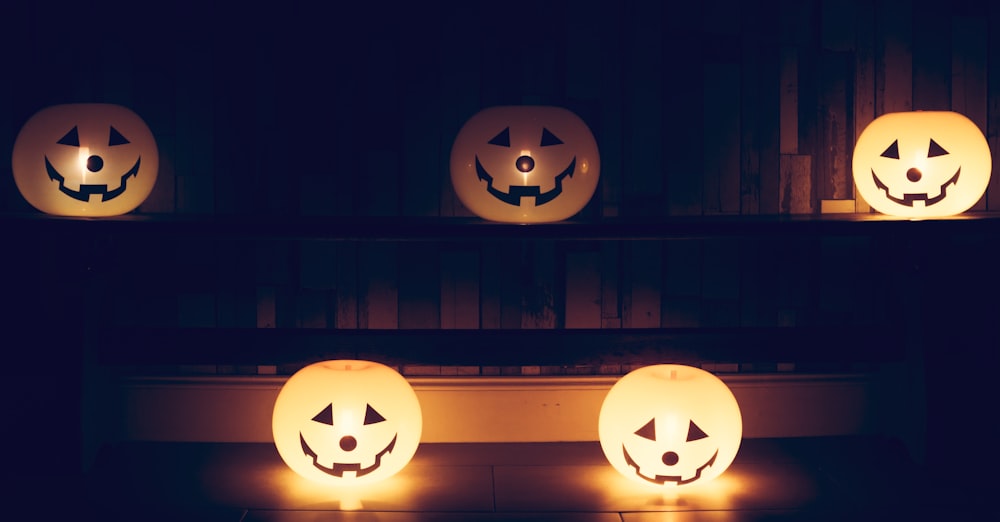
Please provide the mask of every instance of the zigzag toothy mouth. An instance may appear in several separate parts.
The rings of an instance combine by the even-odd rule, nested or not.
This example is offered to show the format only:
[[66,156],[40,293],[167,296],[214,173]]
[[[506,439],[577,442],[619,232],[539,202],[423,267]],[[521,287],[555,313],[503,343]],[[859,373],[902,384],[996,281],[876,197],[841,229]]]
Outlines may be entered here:
[[877,188],[883,191],[888,199],[898,204],[912,207],[915,201],[923,201],[925,206],[929,206],[937,203],[943,200],[946,196],[948,186],[954,184],[956,185],[962,168],[960,167],[953,176],[940,185],[940,191],[938,195],[931,197],[926,193],[904,193],[902,198],[896,197],[891,194],[887,185],[879,179],[873,169],[871,169],[874,182]]
[[554,200],[562,191],[562,182],[565,177],[572,177],[575,171],[575,156],[571,161],[567,168],[555,177],[555,187],[543,193],[538,185],[524,186],[510,186],[506,193],[493,186],[493,176],[488,173],[482,165],[477,155],[475,161],[476,170],[478,178],[487,182],[487,191],[496,198],[511,205],[519,206],[522,197],[534,197],[536,207]]
[[651,477],[644,474],[640,471],[640,466],[631,456],[623,444],[622,449],[627,465],[635,470],[636,475],[649,482],[661,485],[670,482],[680,485],[687,484],[698,480],[701,476],[704,470],[714,464],[718,454],[718,449],[708,461],[696,469],[694,476],[685,479],[682,475],[655,475]]
[[105,202],[113,199],[125,192],[128,178],[137,176],[140,167],[141,157],[137,159],[134,165],[126,172],[121,177],[121,182],[118,188],[108,190],[107,184],[81,184],[78,190],[73,190],[65,186],[65,178],[50,162],[45,156],[45,165],[47,173],[50,179],[59,183],[59,190],[70,197],[83,202],[88,202],[91,196],[97,194],[101,195],[101,201]]
[[370,466],[364,467],[359,463],[342,463],[334,462],[331,467],[324,466],[318,462],[318,455],[306,442],[303,435],[300,432],[300,441],[304,454],[312,458],[313,466],[327,474],[338,477],[343,477],[345,472],[351,471],[355,472],[355,477],[362,477],[374,471],[380,467],[382,457],[393,450],[398,436],[394,436],[387,446],[377,453],[374,458],[374,463]]

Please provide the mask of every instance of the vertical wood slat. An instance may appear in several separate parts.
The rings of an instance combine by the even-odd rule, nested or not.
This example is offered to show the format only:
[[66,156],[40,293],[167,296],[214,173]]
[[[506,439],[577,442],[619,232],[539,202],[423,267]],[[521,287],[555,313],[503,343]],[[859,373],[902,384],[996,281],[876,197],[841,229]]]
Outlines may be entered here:
[[[180,143],[187,141],[187,136],[181,135],[177,126],[177,98],[163,100],[162,94],[176,92],[176,84],[181,81],[177,74],[167,75],[149,68],[137,66],[144,57],[138,56],[141,51],[130,45],[117,47],[117,38],[113,38],[99,54],[103,63],[103,84],[98,87],[99,95],[84,96],[79,99],[120,104],[131,109],[150,127],[160,156],[156,184],[137,210],[141,212],[158,213],[176,212],[176,180],[179,173],[175,167],[175,158],[187,152],[187,147],[179,147]],[[211,202],[211,182],[209,177],[202,177],[195,186],[204,192],[192,192],[186,199]],[[139,87],[152,83],[160,84],[162,92],[155,93]],[[166,53],[154,52],[152,59],[172,60],[173,56]]]
[[396,247],[398,280],[398,327],[405,329],[439,329],[441,324],[441,298],[440,263],[437,244],[405,241]]
[[286,299],[293,283],[292,274],[297,272],[298,268],[291,265],[292,256],[289,249],[293,247],[286,242],[278,242],[258,241],[255,246],[257,303],[257,328],[275,328],[285,326],[283,319],[288,316],[290,311],[283,308],[287,304]]
[[361,292],[358,297],[358,327],[362,329],[397,329],[399,324],[397,254],[397,243],[364,243],[359,245],[358,263],[359,285]]
[[[622,79],[624,75],[622,61],[619,57],[624,44],[621,38],[603,38],[597,40],[600,44],[599,55],[595,61],[599,68],[598,81],[600,99],[599,124],[593,130],[598,144],[601,163],[601,173],[597,192],[594,197],[600,197],[600,215],[607,217],[617,216],[622,212],[620,207],[623,195],[624,143],[624,88]],[[596,15],[608,25],[618,31],[622,30],[624,5],[611,3],[596,10]]]
[[[986,18],[954,17],[952,21],[951,84],[951,110],[965,115],[979,127],[985,134],[988,126],[988,95],[987,70],[980,65],[987,62],[988,36]],[[980,211],[987,210],[988,193],[981,198],[969,211]]]
[[781,154],[798,154],[799,131],[798,126],[799,111],[798,94],[798,55],[797,48],[793,46],[781,46],[780,51],[780,101],[779,106],[780,120],[779,129],[780,145],[779,149]]
[[[762,111],[775,109],[767,103],[774,93],[766,81],[760,80],[771,72],[766,66],[768,62],[763,50],[763,46],[757,44],[756,39],[751,37],[751,33],[744,29],[741,46],[743,50],[738,72],[740,79],[740,128],[738,132],[739,140],[739,185],[740,199],[739,210],[740,214],[755,215],[760,213],[762,185],[768,185],[764,179],[767,175],[761,167],[762,155],[768,152],[765,145],[767,132],[762,126],[768,119]],[[765,195],[765,209],[767,200]]]
[[703,118],[704,128],[703,212],[707,215],[718,214],[740,214],[741,192],[740,160],[741,140],[740,72],[738,64],[706,64],[704,70],[705,97]]
[[257,286],[256,298],[257,304],[257,328],[277,328],[277,302],[276,287],[269,285]]
[[702,71],[704,60],[714,36],[706,36],[706,10],[711,8],[698,2],[671,4],[664,12],[664,29],[661,41],[664,64],[663,71],[666,77],[662,84],[663,112],[659,116],[664,122],[661,146],[664,152],[663,171],[665,214],[677,216],[694,216],[703,214],[703,186],[701,173],[704,169],[703,152],[704,75]]
[[256,292],[256,265],[248,261],[256,257],[256,246],[253,242],[237,241],[217,242],[216,248],[218,259],[216,266],[217,310],[217,326],[228,328],[251,328],[257,325]]
[[577,328],[602,328],[602,280],[601,276],[602,256],[600,250],[572,251],[566,252],[565,261],[565,300],[564,327],[568,329]]
[[952,47],[951,29],[952,25],[950,5],[944,4],[935,9],[929,9],[918,6],[912,9],[912,37],[911,44],[913,110],[949,110],[951,106],[951,96],[949,90],[952,69],[951,65]]
[[295,328],[326,328],[333,311],[329,310],[330,301],[330,291],[316,288],[305,288],[299,287],[294,294],[295,308]]
[[408,43],[397,48],[400,55],[400,77],[405,79],[406,87],[400,91],[402,120],[401,129],[400,207],[402,216],[431,216],[440,214],[440,188],[448,176],[447,156],[441,156],[439,143],[442,132],[442,118],[443,102],[439,95],[442,86],[437,61],[434,56],[434,45],[438,43],[437,37],[441,32],[436,22],[440,20],[440,6],[433,3],[421,6],[424,23],[417,24],[400,24],[400,38]]
[[[819,104],[816,95],[815,78],[820,42],[814,33],[816,17],[814,10],[823,6],[815,2],[783,2],[779,10],[779,26],[777,34],[781,47],[780,157],[778,163],[778,211],[783,214],[812,212],[812,200],[807,203],[801,201],[803,195],[811,199],[815,196],[812,179],[795,178],[809,183],[809,190],[801,191],[795,187],[796,196],[792,198],[789,184],[787,155],[813,156],[818,146],[816,135],[817,119],[816,108]],[[797,206],[793,208],[793,200]]]
[[989,4],[988,13],[988,26],[990,30],[988,38],[987,63],[985,67],[987,71],[987,116],[986,133],[992,154],[993,164],[992,173],[987,194],[987,206],[989,210],[994,211],[1000,210],[1000,165],[1000,30],[995,29],[1000,25],[1000,4],[994,2]]
[[740,262],[738,267],[739,287],[738,293],[739,305],[739,325],[745,327],[768,327],[776,325],[775,293],[776,281],[774,265],[769,256],[774,254],[768,240],[741,238],[738,243]]
[[799,239],[772,243],[775,254],[772,258],[775,262],[776,270],[779,275],[776,281],[774,292],[777,297],[777,326],[801,326],[808,325],[809,315],[808,311],[810,288],[809,282],[812,266],[808,261],[811,238]]
[[601,242],[601,267],[600,271],[601,281],[601,328],[618,328],[622,327],[621,300],[620,290],[621,286],[621,242]]
[[662,63],[662,51],[660,43],[661,4],[653,2],[625,4],[623,67],[624,86],[623,91],[624,137],[622,170],[623,196],[622,209],[637,215],[648,215],[663,211],[659,199],[662,195],[662,132],[663,78],[661,68],[649,65]]
[[816,160],[816,168],[817,197],[821,200],[842,200],[851,198],[852,176],[849,162],[853,143],[849,115],[853,107],[848,107],[849,100],[850,76],[853,65],[852,55],[844,52],[825,51],[821,53],[820,91],[818,97],[820,114],[818,116],[819,128],[818,137],[821,144],[815,152]]
[[912,91],[913,79],[912,44],[912,6],[910,0],[888,0],[876,3],[876,17],[875,24],[880,30],[877,35],[876,90],[876,116],[891,112],[909,111],[913,109]]
[[[399,56],[393,40],[386,38],[373,38],[367,47],[363,72],[369,80],[367,92],[357,94],[362,102],[366,102],[364,107],[365,117],[359,122],[359,130],[365,138],[357,142],[364,161],[360,162],[362,178],[358,184],[358,192],[354,195],[359,204],[358,214],[366,216],[396,216],[400,211],[401,164],[404,160],[401,156],[400,147],[404,122],[400,121],[400,91],[398,87],[405,84],[399,78]],[[380,31],[391,32],[391,27],[381,27]],[[358,108],[354,107],[352,114],[357,114]]]
[[360,305],[363,300],[361,282],[361,274],[359,270],[359,261],[360,257],[358,244],[343,242],[336,245],[334,272],[336,293],[335,316],[335,327],[342,329],[356,329],[360,327],[359,318]]
[[622,323],[623,328],[655,328],[661,326],[662,305],[661,301],[663,269],[661,243],[657,241],[636,241],[626,244],[624,265],[625,273],[623,280],[624,287]]
[[[604,198],[603,182],[607,182],[611,179],[603,162],[605,139],[602,114],[604,110],[601,97],[602,77],[605,72],[601,51],[603,39],[589,38],[573,38],[568,35],[584,34],[590,30],[589,21],[600,14],[598,2],[591,0],[586,0],[574,3],[574,8],[556,15],[564,19],[559,35],[563,40],[565,48],[561,61],[565,87],[561,94],[562,103],[581,118],[589,127],[595,138],[602,163],[598,188],[586,206],[581,212],[580,216],[589,219],[605,215],[606,210],[612,208]],[[557,57],[555,70],[560,71],[560,61]]]
[[563,47],[560,51],[564,51],[564,42],[570,39],[563,34],[565,18],[560,9],[549,3],[540,2],[534,5],[532,15],[539,22],[551,29],[547,31],[530,31],[526,26],[516,29],[525,31],[514,38],[523,45],[530,41],[533,45],[522,48],[518,59],[519,73],[514,76],[520,80],[521,99],[519,103],[527,105],[543,105],[562,103],[564,95],[560,90],[562,86],[556,76],[559,65],[556,60],[557,49],[554,42],[559,41]]
[[521,253],[525,246],[519,242],[485,242],[481,247],[480,289],[481,288],[480,304],[481,328],[486,329],[516,329],[521,327],[521,308],[522,264]]
[[217,326],[221,328],[253,328],[257,326],[257,297],[256,290],[251,277],[248,284],[226,288],[219,293],[216,298],[217,306]]
[[556,328],[557,315],[555,307],[556,298],[555,291],[555,246],[550,242],[528,242],[522,253],[521,270],[521,329]]
[[[176,175],[176,196],[171,189],[169,198],[176,199],[177,213],[211,213],[215,211],[214,154],[215,143],[213,102],[210,88],[206,88],[203,81],[212,76],[212,64],[210,58],[199,49],[199,39],[177,47],[175,69],[175,123],[177,140],[184,146],[175,146],[171,151],[161,151],[161,164],[164,160],[162,154],[171,154],[173,159],[165,160],[173,164]],[[159,177],[154,190],[161,190]]]
[[[874,5],[866,2],[856,5],[856,35],[853,92],[853,101],[854,141],[851,145],[851,158],[853,158],[853,147],[861,133],[874,119],[876,114],[876,79],[875,16]],[[852,183],[851,193],[855,201],[855,211],[859,213],[869,213],[871,209],[870,205],[855,190],[853,182],[853,168],[851,172]]]
[[741,140],[740,192],[741,196],[740,213],[745,215],[762,214],[777,214],[777,197],[780,107],[780,45],[772,38],[777,29],[777,19],[756,9],[746,9],[741,14],[741,42],[742,54],[740,63],[741,93]]
[[177,299],[177,326],[181,328],[208,328],[217,326],[216,317],[216,294],[209,292],[198,292],[194,293],[186,292],[180,294]]
[[480,328],[480,252],[471,250],[446,249],[440,253],[440,320],[442,329],[475,329]]
[[689,241],[667,241],[663,243],[662,252],[663,263],[661,317],[662,327],[699,327],[702,323],[702,290],[701,286],[703,279],[702,240],[693,240]]
[[218,293],[217,275],[218,249],[216,244],[208,240],[183,238],[172,242],[173,258],[170,263],[173,270],[173,289],[176,294],[177,303],[176,318],[179,327],[212,327],[217,325],[217,308],[216,297]]
[[812,214],[815,210],[813,205],[812,168],[813,156],[803,155],[783,155],[780,159],[779,185],[780,189],[780,209],[783,214]]
[[987,69],[983,66],[988,61],[989,33],[986,18],[979,18],[964,16],[957,16],[952,19],[951,80],[951,110],[964,114],[985,132],[987,127],[988,107],[988,86]]
[[493,260],[500,262],[491,264],[492,270],[483,272],[484,279],[491,279],[494,283],[499,284],[499,288],[496,292],[499,312],[498,322],[499,328],[510,329],[517,329],[522,327],[522,311],[524,307],[523,292],[523,287],[531,284],[530,277],[525,275],[526,263],[524,259],[525,252],[528,248],[527,243],[502,243],[499,254]]
[[500,291],[503,287],[501,276],[506,271],[500,271],[503,264],[500,259],[501,252],[509,249],[508,243],[490,242],[480,243],[480,254],[478,275],[480,291],[479,305],[480,313],[480,326],[484,329],[496,329],[501,328],[502,306]]
[[703,268],[702,272],[701,295],[704,302],[703,327],[731,327],[740,325],[740,269],[741,257],[738,243],[728,238],[710,238],[703,241],[702,256]]
[[819,20],[820,28],[820,43],[821,49],[839,52],[850,52],[855,50],[856,38],[856,29],[855,18],[859,3],[865,3],[865,0],[821,0],[821,4]]
[[441,132],[438,145],[442,176],[440,180],[440,216],[470,216],[474,215],[458,200],[451,183],[449,163],[452,145],[462,125],[481,108],[480,94],[471,79],[482,79],[480,59],[482,46],[475,24],[462,23],[475,13],[475,2],[458,2],[442,11],[441,16],[438,56],[440,67],[438,71],[441,103],[440,126]]
[[301,241],[297,243],[298,253],[298,272],[297,291],[295,296],[296,308],[296,326],[306,328],[325,328],[333,326],[335,313],[333,298],[336,293],[336,245],[331,242]]

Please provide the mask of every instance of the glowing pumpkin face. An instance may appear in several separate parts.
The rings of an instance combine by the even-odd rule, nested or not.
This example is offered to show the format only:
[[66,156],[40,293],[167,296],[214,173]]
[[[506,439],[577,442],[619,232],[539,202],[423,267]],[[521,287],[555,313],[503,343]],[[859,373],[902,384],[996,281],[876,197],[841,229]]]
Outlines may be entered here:
[[385,479],[402,469],[410,460],[418,447],[422,429],[421,409],[415,393],[407,381],[393,369],[375,362],[352,360],[335,360],[311,364],[293,374],[279,392],[272,414],[272,432],[276,448],[284,461],[293,471],[310,480],[337,485],[365,484]]
[[571,217],[584,208],[595,192],[599,176],[600,163],[596,141],[586,124],[575,114],[563,108],[546,106],[503,106],[484,109],[468,120],[457,135],[451,153],[451,180],[456,193],[466,207],[481,218],[502,222],[527,223],[560,221]]
[[158,151],[153,135],[141,118],[125,107],[109,104],[67,104],[45,108],[31,117],[18,134],[13,149],[12,165],[15,182],[21,194],[34,208],[49,214],[69,216],[110,216],[128,213],[138,207],[154,188],[158,169]]
[[633,371],[623,377],[611,388],[602,405],[599,417],[599,439],[605,455],[614,468],[627,477],[642,483],[668,487],[707,482],[724,472],[735,458],[742,439],[742,418],[737,402],[728,387],[711,373],[689,366],[664,364],[644,367]]
[[931,218],[959,214],[971,208],[983,195],[989,183],[992,161],[988,143],[977,125],[959,113],[944,111],[917,111],[886,114],[872,121],[859,136],[854,150],[853,165],[854,183],[862,198],[874,209],[885,214],[913,218]]

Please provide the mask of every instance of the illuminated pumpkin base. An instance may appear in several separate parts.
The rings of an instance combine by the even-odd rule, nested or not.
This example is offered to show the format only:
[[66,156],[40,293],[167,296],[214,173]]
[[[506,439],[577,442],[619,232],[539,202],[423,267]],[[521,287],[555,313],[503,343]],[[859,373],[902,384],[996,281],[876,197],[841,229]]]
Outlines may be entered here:
[[729,388],[713,374],[691,366],[664,364],[644,367],[633,371],[623,377],[611,388],[601,407],[598,430],[602,449],[612,466],[623,475],[637,482],[665,487],[673,487],[705,483],[723,473],[736,457],[742,438],[742,417],[736,400]]
[[395,474],[409,462],[418,447],[422,429],[422,414],[416,395],[409,383],[395,370],[375,362],[355,360],[334,360],[315,363],[303,368],[291,376],[280,391],[273,408],[272,429],[275,445],[281,457],[292,470],[309,480],[334,485],[360,485],[379,481]]

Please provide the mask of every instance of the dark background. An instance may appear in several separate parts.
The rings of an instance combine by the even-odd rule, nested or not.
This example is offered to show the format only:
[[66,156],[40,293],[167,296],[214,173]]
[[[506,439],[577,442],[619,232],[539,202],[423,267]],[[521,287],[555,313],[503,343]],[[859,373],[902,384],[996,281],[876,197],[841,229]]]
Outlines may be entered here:
[[[8,163],[0,164],[0,204],[9,336],[2,341],[12,420],[3,439],[49,446],[67,430],[76,437],[85,423],[79,404],[95,368],[124,366],[133,371],[256,373],[263,364],[287,373],[308,360],[346,351],[402,365],[471,367],[481,374],[515,374],[522,365],[541,365],[546,373],[623,373],[630,365],[665,360],[734,365],[742,371],[774,371],[781,362],[801,371],[866,371],[888,362],[906,364],[927,389],[927,463],[943,477],[960,476],[983,462],[969,455],[995,441],[995,389],[998,303],[993,186],[973,210],[982,227],[955,220],[946,226],[852,227],[847,234],[752,232],[749,224],[801,217],[821,221],[844,218],[821,213],[824,200],[853,200],[849,156],[859,130],[881,113],[904,110],[957,110],[981,126],[995,152],[1000,121],[1000,8],[980,2],[869,1],[743,2],[589,2],[263,3],[8,2],[0,11],[0,156],[9,156],[17,131],[39,108],[67,102],[110,102],[129,106],[149,124],[160,146],[160,173],[153,195],[133,214],[165,228],[76,228],[61,220],[31,219],[37,214],[16,191]],[[502,231],[500,240],[475,238],[484,228],[457,202],[446,171],[450,145],[462,123],[483,107],[502,104],[547,104],[568,107],[590,124],[600,147],[603,172],[596,196],[577,218],[585,239],[522,237]],[[723,223],[722,232],[684,240],[588,238],[587,227],[606,221],[641,226],[682,218]],[[361,230],[459,217],[471,228],[461,240],[342,241],[344,227]],[[599,340],[575,349],[537,330],[585,329]],[[264,348],[236,350],[225,336],[252,340],[258,328],[274,328],[279,338]],[[499,354],[483,341],[494,330],[521,332],[523,339]],[[300,241],[297,228],[330,224],[330,241]],[[23,460],[65,465],[66,453],[43,452]],[[375,332],[344,345],[333,340],[346,330]],[[854,201],[854,217],[870,215],[864,201]],[[276,223],[267,238],[253,236],[257,227]],[[665,331],[699,338],[678,344]],[[213,228],[220,218],[232,218],[236,228]],[[302,331],[332,334],[302,342]],[[120,329],[141,333],[131,338],[108,335]],[[196,332],[175,346],[177,331]]]

